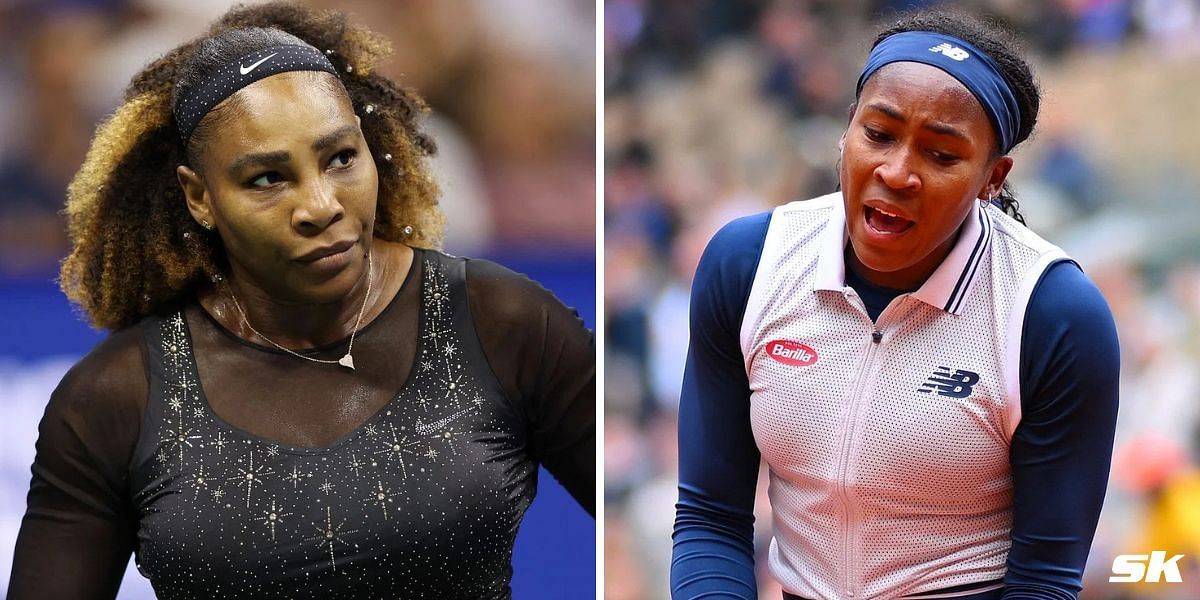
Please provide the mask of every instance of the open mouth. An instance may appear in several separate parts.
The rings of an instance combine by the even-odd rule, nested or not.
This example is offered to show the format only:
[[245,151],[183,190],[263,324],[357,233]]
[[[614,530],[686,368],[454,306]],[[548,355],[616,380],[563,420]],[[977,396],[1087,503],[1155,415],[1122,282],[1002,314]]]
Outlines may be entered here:
[[871,228],[881,233],[892,234],[899,234],[905,232],[915,224],[914,222],[898,215],[889,213],[881,209],[865,206],[864,216],[867,223]]

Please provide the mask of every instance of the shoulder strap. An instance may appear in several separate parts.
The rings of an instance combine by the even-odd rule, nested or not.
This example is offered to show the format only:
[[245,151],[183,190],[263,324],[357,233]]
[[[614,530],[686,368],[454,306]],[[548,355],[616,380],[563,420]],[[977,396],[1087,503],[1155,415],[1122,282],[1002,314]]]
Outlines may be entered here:
[[[154,454],[170,412],[181,412],[184,403],[191,400],[189,391],[196,392],[199,384],[194,378],[195,369],[192,364],[191,336],[188,330],[183,309],[165,316],[156,315],[146,318],[141,325],[146,346],[147,367],[149,376],[149,394],[139,437],[131,461],[131,466],[135,469],[155,459]],[[173,411],[170,403],[174,400],[178,406]]]

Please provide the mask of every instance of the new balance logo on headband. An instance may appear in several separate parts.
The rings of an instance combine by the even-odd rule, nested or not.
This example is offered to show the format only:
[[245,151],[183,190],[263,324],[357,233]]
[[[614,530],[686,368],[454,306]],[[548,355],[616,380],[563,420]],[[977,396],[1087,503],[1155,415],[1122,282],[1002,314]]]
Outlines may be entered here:
[[1021,110],[1011,85],[1005,77],[997,63],[987,54],[964,40],[939,33],[922,31],[907,31],[886,37],[871,50],[857,83],[856,96],[861,95],[864,85],[870,76],[883,66],[894,62],[907,61],[927,64],[940,68],[963,84],[979,101],[996,131],[1001,151],[1007,154],[1015,145],[1022,121]]
[[952,59],[960,62],[970,57],[971,55],[963,49],[952,45],[948,43],[942,43],[929,49],[930,52],[940,53]]

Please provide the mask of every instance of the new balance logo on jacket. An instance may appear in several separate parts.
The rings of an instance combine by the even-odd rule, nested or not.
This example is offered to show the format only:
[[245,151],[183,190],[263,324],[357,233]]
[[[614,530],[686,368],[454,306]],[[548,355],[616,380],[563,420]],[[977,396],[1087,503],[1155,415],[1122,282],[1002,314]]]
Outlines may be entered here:
[[979,381],[980,377],[978,373],[959,369],[952,372],[950,368],[941,365],[926,382],[919,387],[917,391],[924,393],[938,392],[938,395],[955,398],[965,398],[971,394],[973,386]]

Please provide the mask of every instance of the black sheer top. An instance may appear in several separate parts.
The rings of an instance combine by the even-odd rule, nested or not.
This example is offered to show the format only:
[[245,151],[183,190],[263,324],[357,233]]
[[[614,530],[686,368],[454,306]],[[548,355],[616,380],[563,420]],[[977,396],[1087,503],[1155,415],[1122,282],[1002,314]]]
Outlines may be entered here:
[[[513,539],[536,486],[537,464],[543,464],[589,513],[594,513],[595,383],[593,338],[577,317],[537,284],[492,263],[417,250],[403,286],[382,313],[360,331],[355,340],[355,371],[314,363],[237,338],[195,304],[111,335],[70,371],[53,394],[40,430],[28,507],[18,540],[8,598],[113,598],[131,550],[160,598],[508,598]],[[337,359],[344,353],[348,340],[310,351],[313,357]]]

